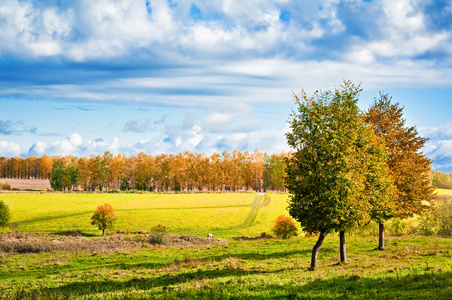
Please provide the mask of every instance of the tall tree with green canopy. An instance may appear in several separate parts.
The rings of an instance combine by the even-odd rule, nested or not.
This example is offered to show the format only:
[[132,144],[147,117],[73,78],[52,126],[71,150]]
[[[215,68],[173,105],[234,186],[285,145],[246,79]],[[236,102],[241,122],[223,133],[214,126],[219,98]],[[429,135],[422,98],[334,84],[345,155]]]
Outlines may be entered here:
[[365,115],[365,120],[373,129],[375,134],[384,140],[389,155],[387,159],[387,163],[396,188],[396,192],[392,198],[393,205],[395,208],[394,213],[383,212],[375,215],[374,218],[379,224],[379,244],[378,249],[384,250],[384,221],[393,217],[406,218],[413,217],[414,214],[421,214],[433,208],[434,208],[433,201],[435,196],[433,194],[434,188],[431,184],[430,174],[431,170],[431,161],[420,151],[427,139],[419,136],[415,127],[409,127],[405,125],[405,120],[403,117],[403,108],[399,107],[399,103],[393,103],[392,98],[385,94],[380,93],[380,97],[375,100]]
[[286,184],[290,194],[288,211],[292,217],[299,221],[304,231],[320,236],[312,251],[311,268],[316,268],[318,252],[326,235],[333,232],[340,232],[341,261],[346,261],[345,248],[345,231],[364,225],[370,221],[372,211],[378,202],[379,196],[387,194],[391,188],[391,182],[386,164],[386,151],[383,145],[365,122],[357,104],[360,88],[347,80],[340,88],[333,91],[317,92],[309,98],[303,90],[300,96],[293,95],[298,108],[292,112],[291,131],[286,134],[288,144],[296,150],[287,161],[287,175]]

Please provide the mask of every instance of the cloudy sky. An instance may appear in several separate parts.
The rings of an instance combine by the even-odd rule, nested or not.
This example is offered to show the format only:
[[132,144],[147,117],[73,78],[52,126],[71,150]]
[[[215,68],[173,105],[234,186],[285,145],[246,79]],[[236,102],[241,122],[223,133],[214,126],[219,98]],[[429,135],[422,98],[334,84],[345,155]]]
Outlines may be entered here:
[[339,86],[344,79],[363,84],[359,105],[365,110],[382,90],[403,106],[407,123],[430,139],[423,151],[434,161],[434,169],[452,172],[452,0],[437,1],[419,0],[308,0],[304,1],[286,0],[167,0],[77,1],[55,0],[33,1],[1,0],[0,7],[0,156],[67,155],[86,156],[110,151],[114,153],[137,154],[142,151],[150,154],[177,153],[185,150],[209,153],[227,150],[259,150],[271,153],[289,150],[284,137],[293,100],[292,94],[305,89],[309,94],[318,89],[329,89]]

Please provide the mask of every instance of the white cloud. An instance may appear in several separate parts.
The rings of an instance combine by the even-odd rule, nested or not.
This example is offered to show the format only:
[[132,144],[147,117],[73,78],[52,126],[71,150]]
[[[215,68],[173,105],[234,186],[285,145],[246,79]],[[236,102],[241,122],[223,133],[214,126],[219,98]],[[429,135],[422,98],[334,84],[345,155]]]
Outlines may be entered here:
[[433,52],[449,52],[452,35],[449,30],[440,30],[430,29],[430,22],[425,14],[424,7],[428,5],[428,1],[410,0],[394,1],[390,0],[386,0],[381,3],[383,14],[376,16],[377,31],[374,38],[360,41],[351,47],[349,52],[345,54],[346,58],[352,61],[356,58],[364,63],[372,63],[376,58],[385,59],[389,58],[395,61],[406,59],[415,59],[420,55]]
[[434,126],[430,126],[419,128],[418,131],[419,132],[421,136],[426,136],[433,140],[444,139],[452,139],[452,122],[449,122]]
[[75,133],[73,133],[68,139],[68,141],[72,144],[76,146],[78,146],[82,144],[83,144],[83,140],[81,136],[79,134]]
[[452,122],[448,122],[434,126],[430,126],[419,128],[418,133],[419,131],[420,136],[428,137],[429,139],[422,150],[429,159],[433,160],[433,169],[449,172],[452,170]]
[[102,139],[92,140],[83,141],[83,139],[78,133],[74,133],[70,135],[70,136],[63,140],[58,140],[50,142],[37,141],[32,145],[28,151],[27,156],[33,155],[38,156],[42,156],[43,154],[61,156],[71,155],[78,156],[88,156],[92,154],[102,154],[107,151],[117,150],[118,146],[118,139],[114,138],[111,144],[105,143]]
[[7,156],[5,157],[12,156],[19,156],[20,152],[20,145],[19,141],[10,141],[12,142],[4,141],[0,141],[0,156]]

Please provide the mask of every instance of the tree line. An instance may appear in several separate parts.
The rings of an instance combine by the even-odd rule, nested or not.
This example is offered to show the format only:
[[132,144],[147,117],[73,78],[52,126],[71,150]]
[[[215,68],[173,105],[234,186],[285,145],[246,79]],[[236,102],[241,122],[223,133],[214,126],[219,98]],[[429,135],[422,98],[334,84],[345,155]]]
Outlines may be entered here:
[[437,188],[452,189],[452,173],[449,174],[438,171],[436,171],[436,170],[432,172],[432,185]]
[[5,178],[30,179],[49,179],[53,190],[66,191],[80,189],[86,191],[138,190],[145,191],[234,191],[251,189],[257,191],[285,191],[285,160],[291,153],[269,154],[260,152],[256,148],[254,152],[236,150],[230,152],[215,153],[209,156],[203,153],[186,152],[177,154],[162,154],[154,156],[143,153],[128,156],[106,152],[102,155],[91,155],[90,157],[56,156],[29,157],[25,158],[15,157],[0,157],[0,177]]

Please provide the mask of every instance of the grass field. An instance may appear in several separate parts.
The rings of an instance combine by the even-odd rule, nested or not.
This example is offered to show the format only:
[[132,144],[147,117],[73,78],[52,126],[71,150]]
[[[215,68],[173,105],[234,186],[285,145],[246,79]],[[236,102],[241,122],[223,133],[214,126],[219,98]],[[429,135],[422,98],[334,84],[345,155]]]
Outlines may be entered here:
[[[231,237],[238,235],[258,236],[263,231],[269,232],[277,215],[286,214],[287,194],[270,194],[270,204],[259,209],[254,224],[241,226],[251,211],[255,193],[183,194],[48,194],[1,194],[0,198],[8,204],[20,232],[0,235],[0,291],[1,299],[252,299],[256,298],[287,299],[452,299],[452,238],[409,236],[386,236],[386,251],[376,251],[377,237],[347,237],[347,264],[339,264],[338,236],[328,235],[320,251],[318,267],[314,272],[309,270],[311,251],[317,237],[301,236],[287,240],[275,239],[236,239]],[[117,230],[146,232],[158,224],[168,226],[170,233],[200,235],[211,233],[224,239],[188,247],[182,245],[170,246],[151,245],[146,234],[117,233],[101,237],[99,231],[88,223],[96,206],[106,202],[112,204],[118,215]],[[80,230],[85,236],[67,237],[57,233]],[[438,194],[447,194],[449,190],[437,190]],[[34,234],[30,232],[50,232],[47,234]]]
[[201,235],[212,233],[216,236],[251,235],[257,235],[263,232],[269,232],[277,216],[283,214],[287,214],[287,194],[268,194],[271,198],[270,204],[259,209],[256,219],[251,226],[240,226],[246,219],[252,208],[252,204],[256,193],[163,194],[154,193],[132,194],[79,193],[75,194],[46,193],[42,194],[0,194],[0,199],[5,201],[10,207],[12,218],[11,222],[18,223],[18,230],[25,232],[59,232],[76,230],[92,234],[99,234],[98,230],[90,224],[90,218],[97,206],[106,203],[111,204],[116,212],[117,222],[115,230],[132,231],[148,231],[158,224],[166,226],[171,233]]
[[376,239],[347,238],[348,264],[338,264],[338,237],[328,236],[322,246],[317,271],[308,270],[311,249],[316,239],[300,237],[288,240],[257,240],[241,241],[229,240],[228,245],[218,245],[187,247],[150,247],[128,248],[108,253],[65,251],[48,253],[12,254],[0,256],[0,297],[7,299],[139,299],[147,298],[166,299],[249,299],[253,298],[292,299],[334,299],[338,298],[357,299],[450,299],[452,295],[452,245],[450,239],[415,237],[389,237],[386,251],[375,251]]
[[436,193],[439,195],[445,195],[452,196],[452,190],[450,189],[436,189]]

